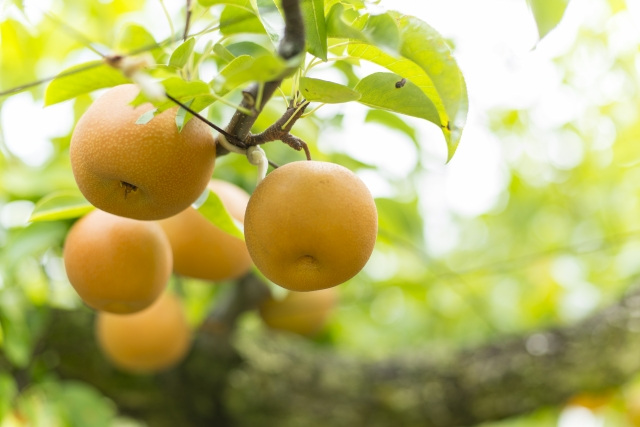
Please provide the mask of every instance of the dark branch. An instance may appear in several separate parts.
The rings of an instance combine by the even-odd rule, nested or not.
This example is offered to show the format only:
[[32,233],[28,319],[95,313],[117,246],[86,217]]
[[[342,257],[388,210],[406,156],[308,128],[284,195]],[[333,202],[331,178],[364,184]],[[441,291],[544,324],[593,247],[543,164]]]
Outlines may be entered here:
[[303,114],[308,104],[304,101],[299,105],[291,106],[286,110],[285,114],[262,133],[254,135],[249,135],[246,140],[246,146],[253,146],[277,140],[280,140],[288,145],[298,151],[304,150],[308,161],[311,157],[308,145],[301,139],[289,133],[296,122]]
[[[254,114],[248,115],[238,109],[227,126],[227,131],[243,141],[249,136],[251,128],[255,122],[259,114],[280,85],[283,79],[298,67],[291,67],[280,79],[264,83],[261,91],[258,83],[252,85],[245,91],[241,107],[250,111],[254,111]],[[285,27],[284,35],[279,45],[278,53],[285,60],[291,59],[303,53],[305,48],[305,34],[304,23],[300,7],[299,0],[282,0],[282,9],[284,13]],[[218,155],[226,154],[226,150],[219,146]],[[262,94],[259,106],[257,104],[259,90]]]
[[243,142],[237,139],[234,135],[230,134],[226,131],[207,119],[203,116],[185,104],[165,92],[165,96],[174,103],[180,107],[184,109],[198,119],[202,121],[212,128],[224,135],[231,142],[237,145],[242,147]]
[[186,0],[186,11],[185,26],[183,34],[183,39],[185,42],[188,37],[190,24],[192,13],[192,12],[191,8],[192,4],[191,0]]

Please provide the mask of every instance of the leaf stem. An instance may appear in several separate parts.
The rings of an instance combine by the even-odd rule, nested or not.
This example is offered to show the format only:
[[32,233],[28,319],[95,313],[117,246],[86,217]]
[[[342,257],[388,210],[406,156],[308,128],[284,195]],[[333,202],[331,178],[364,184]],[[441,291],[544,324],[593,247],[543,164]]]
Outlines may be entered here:
[[173,38],[176,33],[175,34],[175,29],[170,15],[163,0],[158,0],[163,10],[165,16],[169,24],[171,37]]

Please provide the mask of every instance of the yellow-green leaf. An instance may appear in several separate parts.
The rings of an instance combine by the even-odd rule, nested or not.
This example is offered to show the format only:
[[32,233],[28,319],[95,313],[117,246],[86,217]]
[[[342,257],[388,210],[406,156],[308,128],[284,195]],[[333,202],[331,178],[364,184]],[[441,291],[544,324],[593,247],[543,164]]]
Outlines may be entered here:
[[42,221],[51,221],[81,217],[95,208],[84,198],[80,192],[72,191],[59,191],[46,196],[37,202],[29,220],[33,222]]
[[332,82],[313,78],[304,77],[300,79],[300,91],[306,100],[311,101],[315,101],[325,103],[341,103],[359,100],[362,94],[346,86]]
[[45,93],[45,106],[51,105],[71,99],[98,89],[111,87],[130,82],[120,71],[113,68],[102,61],[93,61],[74,66],[60,73],[48,86]]
[[202,214],[213,224],[225,232],[244,241],[244,235],[242,227],[228,212],[220,199],[214,192],[209,189],[207,197],[205,201],[197,210]]
[[410,81],[392,73],[381,73],[383,72],[370,75],[361,80],[355,88],[361,95],[359,102],[370,107],[382,109],[428,120],[440,126],[440,118],[437,109],[431,100],[414,84]]

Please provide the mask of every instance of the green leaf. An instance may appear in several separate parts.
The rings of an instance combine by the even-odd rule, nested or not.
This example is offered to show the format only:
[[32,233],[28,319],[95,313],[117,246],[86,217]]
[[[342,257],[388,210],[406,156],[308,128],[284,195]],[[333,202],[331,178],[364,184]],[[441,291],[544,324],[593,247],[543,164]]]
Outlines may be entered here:
[[281,38],[283,37],[285,25],[284,20],[279,10],[273,0],[250,0],[254,8],[258,13],[258,17],[274,46],[277,46]]
[[326,18],[326,29],[328,37],[352,39],[364,41],[368,39],[366,37],[362,32],[346,22],[343,18],[344,12],[345,12],[344,7],[340,2],[332,6]]
[[142,125],[146,124],[154,118],[158,110],[157,109],[153,109],[148,111],[147,111],[143,114],[136,120],[135,124]]
[[300,90],[305,99],[309,101],[315,101],[325,103],[341,103],[358,100],[361,96],[360,93],[343,85],[328,81],[313,78],[303,77],[300,80]]
[[247,41],[243,41],[241,42],[233,43],[226,46],[227,50],[235,57],[238,57],[244,55],[248,55],[252,57],[257,57],[267,55],[273,55],[274,50],[270,50],[259,44],[253,42]]
[[[0,420],[4,420],[6,415],[10,412],[14,399],[18,393],[18,389],[12,375],[2,372],[0,375]],[[0,336],[2,335],[0,329]]]
[[27,322],[25,309],[26,303],[23,296],[13,290],[0,293],[0,321],[4,335],[2,344],[3,352],[10,363],[18,367],[23,368],[28,365],[31,354],[33,343],[33,337],[31,331],[27,326]]
[[230,6],[226,6],[223,10],[220,16],[220,32],[226,36],[241,33],[252,33],[265,34],[265,30],[261,22],[255,14],[255,13],[247,9]]
[[213,224],[225,232],[244,241],[244,236],[242,226],[231,216],[218,196],[213,191],[209,189],[208,195],[205,201],[197,210],[202,214]]
[[81,95],[86,94],[98,89],[112,87],[129,82],[122,73],[101,61],[93,61],[71,67],[60,73],[48,86],[45,93],[44,102],[45,106],[51,105],[71,99]]
[[403,40],[401,48],[401,54],[419,66],[430,78],[444,108],[440,113],[442,127],[448,146],[448,158],[451,159],[458,145],[468,112],[468,98],[465,80],[445,40],[429,25],[415,17],[396,14]]
[[207,7],[217,5],[229,5],[239,7],[251,12],[255,11],[254,10],[251,5],[250,0],[198,0],[200,4]]
[[556,27],[561,20],[570,0],[527,0],[537,25],[539,37],[541,39],[547,35],[552,29]]
[[366,77],[359,82],[354,89],[361,94],[359,102],[370,107],[391,111],[411,116],[425,119],[439,125],[440,119],[437,109],[431,100],[412,82],[392,73],[375,73]]
[[371,44],[373,44],[393,54],[397,54],[400,47],[401,41],[400,33],[397,25],[395,19],[385,12],[384,14],[374,15],[369,17],[363,30],[364,34]]
[[29,221],[35,222],[40,221],[51,221],[81,217],[95,208],[79,192],[67,190],[53,193],[43,198],[37,202],[31,215]]
[[144,27],[137,24],[128,23],[123,29],[116,43],[116,51],[124,53],[131,53],[146,50],[153,46],[157,46],[157,42],[151,34]]
[[376,63],[406,78],[421,89],[435,106],[441,120],[433,122],[440,126],[447,142],[449,159],[453,156],[459,142],[468,110],[468,100],[465,81],[444,39],[426,23],[414,17],[401,15],[393,12],[401,35],[400,55],[391,55],[380,48],[367,43],[351,43],[348,48],[349,55]]
[[212,85],[216,93],[223,95],[242,84],[253,81],[264,82],[273,80],[279,77],[286,69],[286,63],[280,58],[275,56],[269,55],[253,58],[247,55],[243,55],[238,57],[222,69],[217,77],[212,81]]
[[[187,81],[179,77],[169,77],[161,82],[165,90],[168,94],[182,102],[189,100],[198,99],[203,100],[205,99],[210,100],[206,97],[212,93],[208,84],[202,81],[198,80]],[[154,104],[157,108],[154,114],[154,116],[176,106],[174,102],[170,100],[164,100]],[[144,94],[140,93],[131,104],[137,106],[148,102]],[[192,107],[194,110],[199,111],[209,105],[212,101],[208,103],[199,102]],[[145,114],[138,120],[144,120]]]
[[301,5],[305,26],[307,48],[308,52],[326,62],[328,49],[327,44],[327,31],[324,10],[324,0],[302,0]]
[[171,56],[169,61],[169,65],[178,68],[183,68],[187,63],[193,51],[195,44],[195,38],[191,37],[175,49]]
[[365,118],[365,122],[370,123],[378,123],[392,129],[398,130],[411,138],[416,145],[419,143],[416,130],[414,127],[408,124],[394,113],[382,110],[375,109],[368,112]]
[[[179,131],[181,131],[186,123],[187,116],[188,112],[187,110],[181,107],[180,107],[177,112],[175,121]],[[193,99],[192,99],[185,103],[186,106],[190,108],[194,101]]]
[[236,55],[234,55],[231,51],[221,44],[220,43],[216,43],[213,47],[213,51],[217,58],[218,58],[225,63],[228,63],[235,59]]

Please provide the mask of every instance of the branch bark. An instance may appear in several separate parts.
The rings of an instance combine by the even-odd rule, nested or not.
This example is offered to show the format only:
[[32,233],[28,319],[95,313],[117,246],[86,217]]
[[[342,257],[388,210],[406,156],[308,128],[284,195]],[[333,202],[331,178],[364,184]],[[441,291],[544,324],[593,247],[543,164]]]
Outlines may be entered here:
[[124,412],[145,419],[152,426],[179,425],[252,426],[259,425],[298,426],[434,426],[439,427],[471,425],[527,413],[542,406],[561,404],[577,392],[605,390],[622,384],[640,369],[640,290],[636,289],[616,304],[573,326],[541,330],[509,338],[440,358],[419,351],[398,354],[383,360],[362,360],[282,334],[243,333],[230,348],[216,345],[216,329],[200,330],[189,358],[173,371],[153,377],[135,377],[120,373],[108,366],[96,349],[88,327],[92,313],[56,311],[45,341],[46,351],[58,354],[58,364],[52,367],[63,377],[79,379],[93,384],[113,399]]
[[[243,100],[240,107],[255,113],[249,116],[238,109],[233,116],[225,130],[243,142],[250,133],[252,127],[261,111],[280,85],[286,74],[279,79],[265,83],[261,86],[257,83],[250,86],[243,94]],[[282,7],[285,23],[284,36],[279,44],[278,53],[284,60],[289,60],[303,53],[305,48],[305,32],[303,16],[300,7],[299,0],[282,0]],[[218,143],[218,155],[223,155],[228,152]]]

